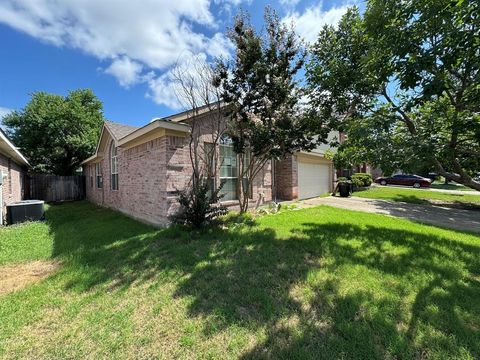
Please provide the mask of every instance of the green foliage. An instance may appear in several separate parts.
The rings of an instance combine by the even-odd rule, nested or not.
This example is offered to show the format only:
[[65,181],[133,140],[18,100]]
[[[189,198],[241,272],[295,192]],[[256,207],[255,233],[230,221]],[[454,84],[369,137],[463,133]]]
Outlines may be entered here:
[[409,171],[421,168],[433,168],[447,178],[480,191],[480,184],[471,178],[480,167],[480,44],[478,35],[480,31],[480,1],[408,0],[401,3],[395,0],[369,0],[363,16],[356,7],[349,9],[336,28],[328,25],[322,30],[312,50],[311,60],[307,67],[307,78],[312,110],[320,114],[325,127],[343,130],[347,138],[334,159],[345,166],[366,161],[388,173],[397,169]]
[[184,225],[195,228],[200,228],[210,224],[219,217],[227,213],[227,208],[219,202],[224,195],[220,193],[223,183],[213,191],[211,191],[210,180],[201,174],[196,181],[192,181],[184,190],[179,191],[178,199],[179,205],[179,210],[169,219],[174,223]]
[[[239,164],[239,177],[248,178],[249,183],[267,162],[273,158],[278,159],[296,151],[312,149],[315,145],[314,128],[318,134],[320,127],[312,127],[312,121],[301,115],[298,103],[301,94],[296,76],[303,65],[305,56],[302,45],[294,31],[285,25],[273,11],[267,8],[265,12],[264,32],[258,33],[251,24],[246,14],[240,13],[235,19],[235,23],[228,35],[236,49],[234,60],[218,62],[216,69],[216,84],[222,91],[222,100],[230,105],[231,113],[227,125],[227,131],[233,143],[234,149],[238,154],[251,154],[251,159],[248,165]],[[246,210],[242,200],[246,200],[248,206],[248,197],[244,193],[240,200],[242,212]]]
[[369,187],[372,183],[372,177],[370,174],[366,173],[357,173],[353,175],[352,174],[351,179],[353,184],[358,187]]
[[94,152],[103,122],[102,104],[91,90],[76,90],[70,92],[66,97],[42,92],[37,92],[33,94],[30,101],[22,110],[12,112],[5,117],[3,122],[7,127],[7,132],[15,144],[29,160],[34,172],[51,173],[59,175],[72,175],[84,160]]

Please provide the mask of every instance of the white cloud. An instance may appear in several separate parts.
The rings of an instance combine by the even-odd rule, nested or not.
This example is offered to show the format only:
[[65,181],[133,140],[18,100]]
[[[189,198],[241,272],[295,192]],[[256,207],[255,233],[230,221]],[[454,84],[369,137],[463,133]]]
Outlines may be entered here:
[[4,116],[13,111],[13,110],[8,108],[2,107],[0,107],[0,123],[1,121],[2,120]]
[[293,8],[298,4],[300,0],[280,0],[280,4],[285,7],[288,8]]
[[[218,24],[210,10],[211,0],[68,0],[57,1],[49,0],[0,0],[0,22],[50,44],[78,49],[96,57],[111,62],[104,71],[116,77],[122,86],[127,87],[140,81],[150,81],[152,76],[145,77],[142,71],[155,71],[160,74],[165,73],[184,53],[203,53],[210,57],[228,55],[231,45],[222,32],[217,31]],[[242,0],[214,0],[227,5],[236,5]],[[165,102],[171,101],[166,97]]]
[[[191,108],[192,96],[198,105],[203,105],[207,91],[211,102],[218,100],[214,92],[211,83],[211,74],[206,69],[209,65],[206,54],[195,55],[191,54],[185,54],[180,61],[168,71],[160,76],[148,78],[148,85],[150,90],[146,95],[157,103],[165,105],[173,109],[179,110],[181,109],[185,110]],[[183,82],[188,89],[188,95],[178,82],[179,76]]]
[[298,12],[294,12],[287,15],[283,20],[287,24],[293,23],[297,33],[309,43],[313,43],[317,38],[319,33],[324,25],[336,25],[351,4],[346,4],[337,7],[333,7],[328,10],[323,10],[323,6],[321,2],[315,6],[309,7],[301,14]]
[[139,63],[132,60],[126,56],[124,56],[114,60],[109,67],[105,69],[105,73],[112,75],[116,77],[121,86],[127,88],[132,85],[139,82],[141,79],[141,73],[144,67]]
[[0,129],[5,130],[5,126],[3,124],[3,117],[14,110],[7,108],[3,107],[0,107]]

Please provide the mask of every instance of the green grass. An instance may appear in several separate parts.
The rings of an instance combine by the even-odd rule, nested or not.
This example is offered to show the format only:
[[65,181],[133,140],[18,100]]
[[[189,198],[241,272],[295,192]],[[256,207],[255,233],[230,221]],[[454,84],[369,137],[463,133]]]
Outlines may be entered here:
[[[41,282],[0,298],[0,358],[186,358],[225,359],[229,358],[314,359],[452,358],[473,359],[480,357],[480,238],[471,234],[437,228],[395,218],[322,206],[303,210],[292,210],[261,217],[252,225],[232,223],[225,227],[190,233],[177,228],[157,230],[116,213],[87,203],[50,206],[45,224],[29,224],[1,231],[0,249],[18,247],[21,251],[15,256],[2,254],[3,261],[18,261],[36,258],[55,258],[63,264],[58,272]],[[15,241],[21,231],[23,235],[31,233],[32,250],[37,235],[42,235],[44,251],[36,250],[34,257],[25,250],[26,245]]]
[[431,184],[431,188],[435,189],[448,190],[467,191],[477,191],[473,189],[460,184],[454,183],[445,184],[444,181],[435,181],[435,182]]
[[370,188],[367,190],[355,192],[353,195],[359,197],[365,198],[389,200],[419,204],[427,204],[432,203],[471,208],[480,208],[480,196],[471,194],[467,192],[460,194],[452,194],[421,189],[420,190],[395,187],[384,187],[376,186]]

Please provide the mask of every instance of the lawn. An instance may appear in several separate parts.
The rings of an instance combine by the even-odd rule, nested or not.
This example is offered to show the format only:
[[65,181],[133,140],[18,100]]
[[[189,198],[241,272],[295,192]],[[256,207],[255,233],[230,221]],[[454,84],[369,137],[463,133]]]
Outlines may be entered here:
[[390,217],[343,210],[324,206],[263,216],[252,223],[230,222],[219,228],[192,233],[176,228],[157,230],[116,213],[84,202],[48,207],[47,223],[23,225],[0,230],[0,259],[5,264],[34,260],[53,260],[61,265],[55,273],[43,281],[0,297],[0,358],[211,358],[329,359],[440,358],[479,359],[480,352],[480,238],[471,234],[447,230]]
[[451,182],[452,183],[445,184],[444,181],[436,181],[431,184],[431,188],[436,189],[447,190],[466,191],[477,191],[473,189],[460,184],[455,183]]
[[467,191],[461,194],[453,194],[427,190],[423,189],[412,189],[397,187],[373,186],[367,190],[355,192],[353,195],[358,197],[376,199],[390,200],[418,204],[436,204],[456,207],[480,209],[480,195],[471,194]]

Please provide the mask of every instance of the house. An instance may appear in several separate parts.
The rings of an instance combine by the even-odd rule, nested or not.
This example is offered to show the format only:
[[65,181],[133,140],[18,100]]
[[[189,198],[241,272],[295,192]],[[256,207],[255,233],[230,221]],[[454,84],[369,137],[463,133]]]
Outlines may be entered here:
[[24,195],[25,171],[28,165],[28,161],[12,143],[1,128],[0,130],[0,225],[4,224],[4,220],[6,215],[6,205],[23,199]]
[[[86,192],[88,200],[100,205],[116,209],[134,218],[157,225],[168,224],[168,216],[177,210],[177,193],[187,185],[193,172],[189,152],[188,135],[191,130],[189,123],[189,112],[183,112],[161,119],[156,119],[142,127],[134,127],[106,121],[102,130],[95,154],[82,163],[87,180]],[[250,185],[251,204],[261,204],[277,200],[292,200],[313,197],[332,191],[334,178],[333,163],[324,156],[328,146],[323,145],[308,153],[301,152],[274,163],[268,162]],[[228,142],[221,142],[216,150],[218,169],[217,179],[213,179],[213,184],[225,183],[221,191],[225,194],[223,200],[226,205],[237,205],[237,181],[236,172],[237,156]],[[213,142],[212,115],[206,111],[196,121],[199,142],[207,145]]]

